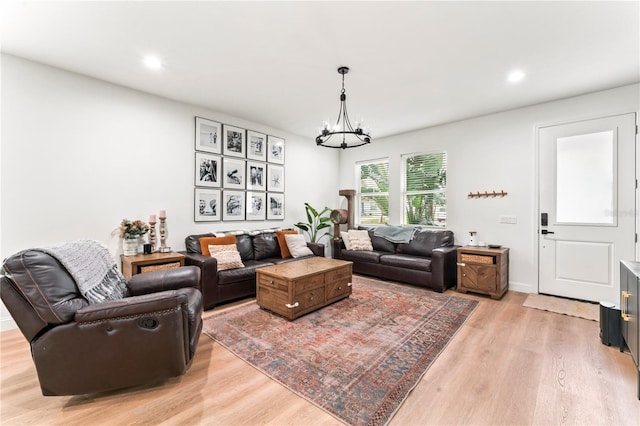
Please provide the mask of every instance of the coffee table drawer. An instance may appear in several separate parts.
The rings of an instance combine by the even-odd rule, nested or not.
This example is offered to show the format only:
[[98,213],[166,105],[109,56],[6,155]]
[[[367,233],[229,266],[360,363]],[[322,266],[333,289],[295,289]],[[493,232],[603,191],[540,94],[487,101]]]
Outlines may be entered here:
[[325,273],[325,282],[328,283],[339,280],[346,280],[344,279],[350,280],[352,275],[351,267],[349,264],[349,267],[345,267],[331,271]]
[[296,290],[296,294],[300,294],[302,292],[321,286],[323,286],[325,282],[323,274],[319,274],[310,276],[294,280],[293,285]]
[[351,294],[352,290],[350,279],[342,279],[327,284],[326,291],[327,301],[331,301],[333,299],[345,297]]
[[285,292],[285,295],[288,291],[288,282],[284,279],[263,274],[258,274],[258,285],[260,286],[272,288]]
[[287,307],[287,305],[291,306],[288,300],[288,293],[283,292],[263,285],[259,287],[257,303],[261,306],[268,306],[270,310],[286,317],[290,317],[292,309]]
[[296,296],[296,301],[299,305],[295,308],[297,312],[316,310],[319,306],[323,306],[325,302],[325,287],[319,287],[314,289],[301,293]]

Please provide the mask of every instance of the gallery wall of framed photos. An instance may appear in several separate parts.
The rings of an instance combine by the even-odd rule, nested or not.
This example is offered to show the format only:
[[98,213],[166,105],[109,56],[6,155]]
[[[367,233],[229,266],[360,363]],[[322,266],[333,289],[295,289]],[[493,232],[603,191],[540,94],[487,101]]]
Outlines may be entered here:
[[194,218],[195,222],[284,220],[285,156],[285,140],[281,138],[195,116]]

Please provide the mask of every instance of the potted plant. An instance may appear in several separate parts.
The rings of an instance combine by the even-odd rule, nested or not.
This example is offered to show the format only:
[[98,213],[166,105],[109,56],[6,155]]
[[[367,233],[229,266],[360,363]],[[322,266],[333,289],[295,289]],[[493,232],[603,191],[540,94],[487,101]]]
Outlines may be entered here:
[[301,222],[295,223],[294,226],[300,229],[304,232],[308,234],[310,243],[315,243],[320,239],[328,234],[323,234],[319,236],[318,232],[331,226],[329,223],[331,218],[329,217],[330,209],[325,206],[323,210],[319,212],[308,203],[304,203],[308,223]]
[[149,225],[141,220],[133,220],[123,219],[119,227],[116,228],[112,233],[113,236],[117,233],[123,242],[123,254],[126,256],[134,256],[139,253],[140,238],[150,230]]

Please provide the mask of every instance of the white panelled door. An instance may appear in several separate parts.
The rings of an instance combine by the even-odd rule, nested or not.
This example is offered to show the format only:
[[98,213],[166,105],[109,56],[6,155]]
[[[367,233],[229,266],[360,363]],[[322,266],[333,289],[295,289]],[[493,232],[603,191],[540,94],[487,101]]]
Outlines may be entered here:
[[584,300],[615,302],[619,300],[619,259],[635,260],[635,228],[636,160],[636,118],[634,113],[620,115],[540,128],[538,132],[539,154],[539,292]]

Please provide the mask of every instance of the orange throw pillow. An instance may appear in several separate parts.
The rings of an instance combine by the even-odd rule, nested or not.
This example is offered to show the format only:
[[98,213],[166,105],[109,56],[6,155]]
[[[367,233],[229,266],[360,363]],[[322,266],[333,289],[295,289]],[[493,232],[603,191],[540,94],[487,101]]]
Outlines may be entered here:
[[294,230],[281,230],[276,231],[277,239],[280,249],[283,260],[285,258],[291,258],[292,256],[286,242],[285,237],[286,234],[297,234],[298,232]]
[[200,244],[201,248],[201,253],[206,256],[210,256],[210,252],[208,246],[211,245],[225,245],[236,244],[236,235],[229,235],[222,237],[204,237],[199,239]]

